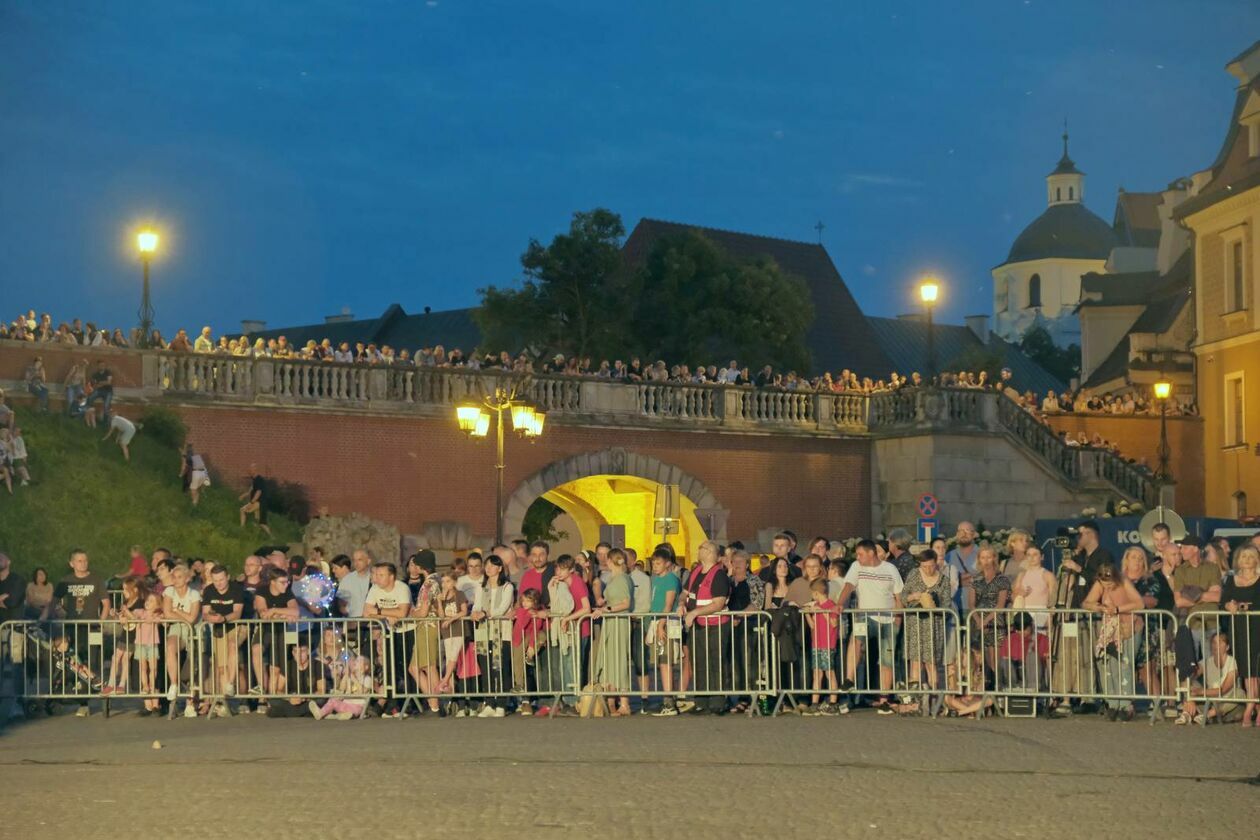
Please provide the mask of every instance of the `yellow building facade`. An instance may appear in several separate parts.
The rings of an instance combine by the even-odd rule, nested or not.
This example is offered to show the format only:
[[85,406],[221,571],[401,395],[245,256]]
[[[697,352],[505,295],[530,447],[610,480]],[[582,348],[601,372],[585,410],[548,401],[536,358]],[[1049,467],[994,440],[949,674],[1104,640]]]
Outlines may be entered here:
[[1260,261],[1257,250],[1260,221],[1260,46],[1260,41],[1226,66],[1240,83],[1226,140],[1212,167],[1194,175],[1193,196],[1177,208],[1176,215],[1193,234],[1196,374],[1199,411],[1204,420],[1205,504],[1209,516],[1246,517],[1260,513]]

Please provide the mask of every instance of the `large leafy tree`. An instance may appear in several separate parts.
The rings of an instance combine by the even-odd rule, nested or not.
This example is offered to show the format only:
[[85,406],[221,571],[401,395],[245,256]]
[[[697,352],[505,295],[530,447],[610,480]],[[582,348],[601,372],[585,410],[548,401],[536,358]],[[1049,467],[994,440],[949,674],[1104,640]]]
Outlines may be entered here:
[[632,333],[646,354],[672,362],[721,364],[732,358],[753,367],[770,364],[780,369],[807,370],[810,362],[804,334],[814,318],[812,303],[805,282],[782,271],[770,257],[737,261],[695,230],[660,239],[651,250],[643,267],[635,273],[630,284],[635,301]]
[[619,215],[599,207],[588,212],[575,212],[568,232],[555,236],[548,246],[532,239],[521,259],[525,277],[518,289],[491,287],[480,290],[482,305],[475,316],[489,348],[518,348],[528,346],[537,353],[603,356],[624,353],[628,338],[624,317],[627,304],[621,244],[625,231]]
[[1068,382],[1080,374],[1081,355],[1080,346],[1073,344],[1065,348],[1058,347],[1047,330],[1038,324],[1026,332],[1019,345],[1024,354],[1063,382]]

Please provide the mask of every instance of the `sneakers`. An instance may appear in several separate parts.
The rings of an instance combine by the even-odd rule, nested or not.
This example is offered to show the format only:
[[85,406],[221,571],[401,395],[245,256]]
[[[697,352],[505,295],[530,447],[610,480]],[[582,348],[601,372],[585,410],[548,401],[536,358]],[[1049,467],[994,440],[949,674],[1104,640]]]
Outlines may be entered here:
[[822,713],[822,704],[813,704],[811,705],[802,705],[800,713],[803,716],[820,716]]
[[505,717],[505,710],[501,707],[494,707],[493,712],[491,716],[495,718],[501,718]]
[[896,711],[886,698],[880,698],[875,705],[875,709],[878,715],[884,716],[888,716],[896,714]]
[[384,719],[401,719],[403,714],[397,709],[393,709],[383,713],[381,716]]
[[[496,709],[489,705],[485,705],[476,713],[476,717],[483,718],[488,718],[495,717]],[[497,716],[502,716],[501,714]]]
[[215,716],[222,718],[229,718],[233,716],[233,714],[226,702],[215,705]]
[[667,701],[660,709],[652,714],[659,717],[677,716],[679,712],[676,706],[672,703]]
[[313,700],[310,700],[307,705],[312,717],[317,720],[322,720],[323,714],[320,705]]
[[533,715],[534,713],[532,705],[529,701],[523,701],[518,709],[518,713],[522,716],[528,717]]
[[852,691],[854,688],[854,683],[850,680],[846,679],[841,683],[839,687],[840,691],[847,693]]
[[680,698],[676,704],[677,711],[680,713],[687,713],[696,708],[696,703],[685,698]]
[[461,718],[471,716],[471,713],[462,706],[457,706],[454,717]]
[[189,719],[196,718],[198,715],[196,706],[192,700],[186,702],[184,713],[184,717]]
[[178,684],[171,684],[168,688],[166,694],[166,698],[168,702],[174,702],[178,695]]
[[75,715],[80,718],[85,718],[89,716],[90,712],[88,705],[80,705],[77,709]]
[[850,706],[847,702],[845,703],[840,703],[835,706],[836,713],[840,715],[845,715],[849,714],[851,710]]
[[[536,710],[536,714],[541,717],[545,717],[550,715],[551,711],[550,707],[545,705],[540,707]],[[527,712],[526,715],[527,716],[534,713]]]
[[1053,714],[1055,717],[1066,718],[1072,716],[1072,711],[1069,705],[1065,704],[1058,704],[1053,710]]
[[349,712],[337,712],[339,713],[334,713],[328,716],[330,719],[343,721],[353,719],[354,715]]

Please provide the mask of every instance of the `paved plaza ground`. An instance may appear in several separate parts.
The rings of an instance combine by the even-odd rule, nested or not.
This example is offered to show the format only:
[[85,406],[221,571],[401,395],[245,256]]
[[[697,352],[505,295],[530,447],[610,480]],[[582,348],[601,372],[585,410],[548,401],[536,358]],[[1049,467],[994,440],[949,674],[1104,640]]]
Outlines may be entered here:
[[150,838],[426,838],[506,836],[550,837],[889,837],[1030,838],[1255,837],[1260,831],[1260,732],[1231,726],[1202,729],[1078,718],[1065,721],[884,719],[867,712],[840,718],[421,719],[344,722],[239,717],[229,720],[150,720],[127,714],[81,720],[69,715],[18,723],[0,732],[0,789],[7,806],[0,820],[0,837]]

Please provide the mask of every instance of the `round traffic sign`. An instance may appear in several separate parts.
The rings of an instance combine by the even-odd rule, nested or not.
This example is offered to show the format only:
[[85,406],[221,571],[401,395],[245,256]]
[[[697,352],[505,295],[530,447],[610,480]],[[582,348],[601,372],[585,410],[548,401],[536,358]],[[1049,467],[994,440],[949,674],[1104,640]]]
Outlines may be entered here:
[[929,493],[925,493],[918,499],[918,509],[920,517],[929,518],[934,518],[937,514],[939,506],[936,497]]

